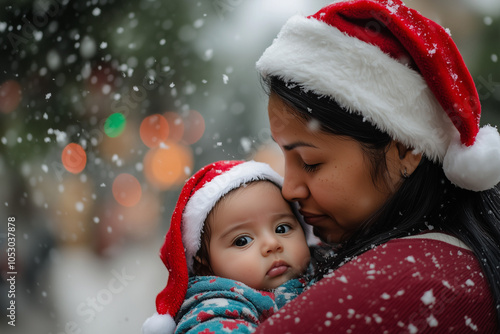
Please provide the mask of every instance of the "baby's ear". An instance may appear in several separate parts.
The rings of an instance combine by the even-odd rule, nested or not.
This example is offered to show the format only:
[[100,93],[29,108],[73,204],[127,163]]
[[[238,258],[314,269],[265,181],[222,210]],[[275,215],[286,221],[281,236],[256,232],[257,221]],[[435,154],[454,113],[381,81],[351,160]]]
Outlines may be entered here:
[[201,259],[199,256],[195,256],[194,259],[197,262],[201,265],[206,266],[208,265],[207,261],[205,259]]
[[194,259],[193,270],[196,275],[201,276],[209,276],[213,275],[212,271],[208,262],[206,259],[203,259],[198,256],[195,256]]

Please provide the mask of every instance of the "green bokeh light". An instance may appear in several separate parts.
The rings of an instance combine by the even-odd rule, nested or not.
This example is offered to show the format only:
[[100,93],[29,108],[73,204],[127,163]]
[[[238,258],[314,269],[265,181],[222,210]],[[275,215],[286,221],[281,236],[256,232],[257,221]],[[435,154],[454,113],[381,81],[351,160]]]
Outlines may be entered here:
[[124,115],[120,113],[114,113],[107,118],[104,125],[104,131],[109,137],[113,138],[118,136],[124,131],[126,124],[126,120]]

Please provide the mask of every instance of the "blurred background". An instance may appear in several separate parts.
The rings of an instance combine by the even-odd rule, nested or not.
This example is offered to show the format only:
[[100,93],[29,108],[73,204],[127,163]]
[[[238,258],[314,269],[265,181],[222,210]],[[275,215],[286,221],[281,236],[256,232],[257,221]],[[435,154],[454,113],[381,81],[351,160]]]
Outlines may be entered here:
[[[224,159],[254,159],[267,162],[282,173],[281,155],[270,141],[266,112],[266,97],[254,67],[256,60],[273,39],[287,18],[297,13],[312,14],[329,2],[316,0],[123,0],[74,0],[0,1],[0,233],[1,257],[0,305],[2,309],[1,333],[139,333],[143,321],[155,311],[154,297],[166,284],[167,272],[159,258],[158,253],[182,184],[195,171],[209,162]],[[405,3],[448,28],[462,53],[476,83],[482,102],[482,123],[500,125],[500,2],[496,0],[409,0]],[[10,269],[7,253],[8,221],[15,218],[15,267]],[[16,302],[15,327],[8,324],[10,300]],[[15,273],[15,297],[8,296],[12,281],[6,281],[14,269]]]

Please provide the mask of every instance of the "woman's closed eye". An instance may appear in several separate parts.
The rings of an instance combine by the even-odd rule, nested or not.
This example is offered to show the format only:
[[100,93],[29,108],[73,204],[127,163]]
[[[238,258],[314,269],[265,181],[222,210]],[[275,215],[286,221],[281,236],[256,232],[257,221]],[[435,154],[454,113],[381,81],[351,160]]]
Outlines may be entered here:
[[307,172],[313,172],[317,170],[320,165],[319,163],[317,164],[309,164],[303,163],[303,169]]
[[239,236],[234,240],[233,245],[237,247],[241,247],[245,246],[250,243],[253,239],[251,237],[247,236]]

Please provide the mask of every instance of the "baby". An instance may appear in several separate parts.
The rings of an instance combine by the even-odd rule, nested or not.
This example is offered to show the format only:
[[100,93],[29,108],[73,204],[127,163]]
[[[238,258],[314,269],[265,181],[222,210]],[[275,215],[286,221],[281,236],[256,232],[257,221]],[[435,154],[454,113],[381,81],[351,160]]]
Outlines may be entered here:
[[156,297],[157,313],[143,324],[143,333],[184,333],[189,331],[198,332],[207,329],[214,332],[237,328],[239,333],[252,332],[257,325],[305,289],[306,281],[298,278],[305,273],[310,261],[310,254],[305,231],[309,232],[297,217],[295,207],[284,199],[281,194],[282,177],[266,164],[253,161],[220,161],[204,167],[188,180],[181,193],[171,221],[171,225],[160,254],[169,271],[167,287]]

